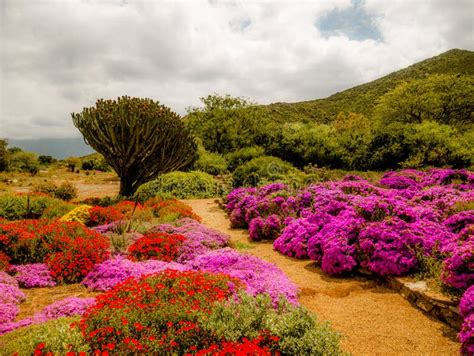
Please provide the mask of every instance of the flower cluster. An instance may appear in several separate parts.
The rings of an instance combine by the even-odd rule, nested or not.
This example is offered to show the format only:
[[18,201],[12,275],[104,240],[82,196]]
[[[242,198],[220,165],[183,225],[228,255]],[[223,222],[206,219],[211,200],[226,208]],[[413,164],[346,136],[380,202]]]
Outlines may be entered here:
[[67,213],[59,219],[60,221],[67,222],[77,222],[82,224],[86,224],[89,219],[90,215],[89,214],[90,210],[92,207],[88,205],[84,204],[77,207]]
[[40,263],[46,263],[51,270],[51,274],[56,281],[70,283],[77,282],[89,272],[95,264],[100,263],[108,257],[109,240],[104,236],[88,229],[80,223],[43,220],[21,220],[0,225],[0,251],[8,255],[13,263],[19,264]]
[[240,281],[222,274],[210,274],[201,272],[187,271],[182,272],[167,270],[162,273],[144,276],[138,279],[129,279],[108,292],[97,297],[96,304],[83,316],[80,325],[84,337],[94,350],[113,350],[118,353],[150,352],[155,353],[170,353],[182,354],[207,347],[216,341],[211,333],[201,328],[198,323],[198,316],[202,313],[210,313],[213,301],[226,300],[239,289]]
[[187,238],[182,235],[176,234],[170,234],[163,232],[157,232],[155,233],[149,233],[141,237],[129,246],[128,250],[130,259],[134,261],[140,261],[152,259],[161,260],[167,262],[175,261],[179,255],[179,248]]
[[474,354],[474,284],[465,292],[460,302],[459,307],[460,312],[464,319],[460,334],[460,340],[462,343],[462,352],[467,355]]
[[42,287],[48,287],[55,286],[56,284],[51,275],[50,269],[46,264],[40,263],[34,263],[36,264],[14,265],[9,268],[9,273],[13,275],[16,280],[17,280],[21,287],[25,288]]
[[297,288],[277,266],[253,256],[239,253],[229,248],[225,248],[206,253],[197,257],[188,263],[193,269],[217,273],[226,273],[231,276],[240,279],[246,285],[246,289],[249,294],[254,295],[265,293],[269,294],[275,304],[282,296],[292,303],[297,304]]
[[40,324],[50,320],[77,315],[83,315],[89,307],[95,304],[95,298],[66,297],[68,298],[57,301],[47,306],[40,311],[36,313],[31,317],[25,318],[16,322],[12,321],[12,319],[8,322],[0,323],[0,335],[10,332],[18,328],[27,326],[33,324]]
[[144,203],[144,206],[152,209],[155,216],[159,218],[163,221],[171,221],[178,220],[184,218],[190,218],[200,222],[201,218],[193,212],[191,208],[187,205],[175,199],[171,199],[165,200],[159,197],[155,197],[148,200]]
[[15,279],[10,276],[4,272],[0,272],[0,325],[13,321],[17,315],[19,311],[17,306],[20,302],[26,298],[25,294],[20,290],[18,284]]
[[116,221],[125,219],[125,215],[114,207],[112,206],[106,207],[94,206],[89,209],[89,218],[87,222],[87,226],[95,226],[107,224],[111,223]]
[[227,196],[227,206],[232,226],[248,227],[252,240],[274,239],[274,249],[286,255],[298,258],[310,258],[321,264],[323,270],[329,274],[341,274],[362,266],[381,276],[406,274],[417,270],[419,254],[441,256],[444,260],[443,282],[457,288],[465,288],[473,283],[472,265],[474,257],[472,242],[474,218],[474,211],[462,211],[449,217],[450,210],[456,203],[474,201],[474,175],[465,170],[451,170],[435,169],[424,172],[409,170],[385,173],[378,186],[358,177],[312,185],[294,193],[282,184],[274,184],[257,188],[238,188]]
[[168,224],[162,224],[150,231],[163,231],[172,234],[178,234],[186,237],[179,248],[178,256],[176,260],[179,262],[185,262],[193,259],[197,256],[213,250],[229,246],[230,236],[209,228],[190,218],[185,218],[179,220],[172,225]]
[[81,282],[91,290],[98,291],[107,291],[131,277],[140,277],[144,275],[156,273],[169,269],[181,271],[188,270],[190,267],[174,262],[166,262],[154,260],[150,260],[141,262],[133,262],[122,256],[117,256],[113,258],[96,265],[94,267]]

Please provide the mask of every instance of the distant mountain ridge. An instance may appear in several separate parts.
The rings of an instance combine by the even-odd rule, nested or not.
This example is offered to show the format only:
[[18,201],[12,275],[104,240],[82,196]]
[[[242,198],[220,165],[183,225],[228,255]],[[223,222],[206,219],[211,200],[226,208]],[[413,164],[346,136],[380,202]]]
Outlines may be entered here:
[[333,121],[340,111],[349,112],[358,112],[370,117],[379,97],[393,89],[401,82],[425,77],[434,74],[447,74],[474,75],[474,52],[460,49],[453,49],[436,56],[419,62],[375,80],[334,94],[326,98],[294,103],[274,103],[267,105],[262,105],[258,107],[261,114],[277,122],[312,121],[327,123]]
[[41,155],[50,155],[57,159],[63,159],[72,156],[83,156],[96,152],[90,146],[86,145],[83,138],[61,138],[27,139],[23,140],[15,139],[8,139],[8,147],[19,147],[27,151],[31,151]]

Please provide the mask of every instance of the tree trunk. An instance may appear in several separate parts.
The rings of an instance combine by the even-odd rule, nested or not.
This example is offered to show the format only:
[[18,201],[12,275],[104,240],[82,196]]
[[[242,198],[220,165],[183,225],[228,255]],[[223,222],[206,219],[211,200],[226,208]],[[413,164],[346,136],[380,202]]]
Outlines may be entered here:
[[119,194],[124,197],[128,197],[133,195],[134,192],[133,189],[131,180],[126,177],[127,176],[124,176],[120,177],[120,189]]

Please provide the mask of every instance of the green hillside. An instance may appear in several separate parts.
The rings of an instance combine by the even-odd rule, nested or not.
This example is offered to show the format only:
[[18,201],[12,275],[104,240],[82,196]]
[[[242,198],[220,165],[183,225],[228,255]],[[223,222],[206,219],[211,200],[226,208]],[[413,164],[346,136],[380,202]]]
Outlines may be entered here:
[[295,103],[277,103],[259,106],[259,110],[263,116],[268,116],[274,121],[280,122],[303,121],[315,121],[325,123],[332,121],[340,111],[361,113],[369,117],[379,97],[396,87],[400,82],[423,78],[433,74],[461,74],[474,75],[474,52],[466,50],[453,49],[434,57],[427,59],[368,83],[363,84],[332,95],[327,98]]

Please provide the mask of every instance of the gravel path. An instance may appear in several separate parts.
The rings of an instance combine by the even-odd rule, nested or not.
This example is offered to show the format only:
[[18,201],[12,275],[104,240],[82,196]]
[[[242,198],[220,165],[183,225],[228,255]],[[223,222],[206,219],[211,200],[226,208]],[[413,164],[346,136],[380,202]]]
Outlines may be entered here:
[[272,250],[272,243],[254,243],[249,241],[247,231],[239,229],[232,229],[225,213],[212,198],[201,200],[186,200],[185,203],[191,206],[196,213],[202,217],[205,225],[230,235],[234,243],[243,247],[250,247],[240,250],[276,264],[299,287],[301,304],[314,312],[323,320],[329,320],[334,328],[344,335],[342,343],[343,349],[355,355],[458,355],[460,346],[456,339],[456,332],[442,323],[430,318],[412,306],[400,295],[374,282],[359,278],[333,278],[324,274],[308,260],[299,260],[286,257]]

